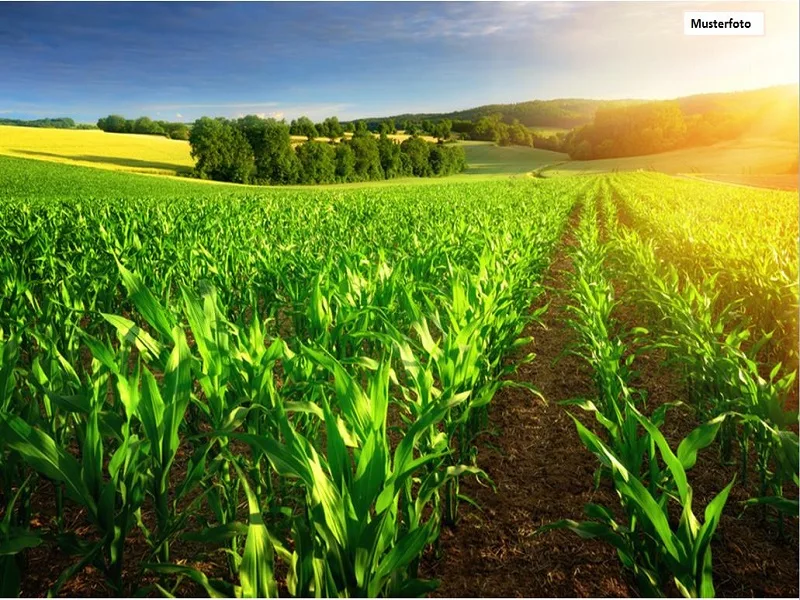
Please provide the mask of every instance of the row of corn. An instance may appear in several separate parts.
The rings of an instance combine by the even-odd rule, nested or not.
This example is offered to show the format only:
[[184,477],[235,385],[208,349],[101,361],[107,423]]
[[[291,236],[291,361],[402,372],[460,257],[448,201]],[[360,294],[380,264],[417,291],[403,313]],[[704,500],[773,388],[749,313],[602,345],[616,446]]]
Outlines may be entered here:
[[729,317],[760,336],[761,332],[770,333],[773,338],[760,349],[764,361],[775,363],[782,360],[792,370],[797,370],[798,260],[798,196],[789,192],[738,188],[720,184],[687,180],[655,174],[641,174],[611,177],[623,221],[647,239],[658,240],[657,257],[680,268],[681,276],[695,282],[712,279],[710,286],[720,310],[725,309]]
[[[623,565],[633,573],[640,593],[647,596],[674,596],[676,591],[686,597],[713,596],[711,541],[732,486],[732,480],[707,506],[701,520],[693,511],[689,471],[695,464],[698,452],[713,442],[726,416],[721,416],[699,425],[673,450],[660,430],[672,405],[663,404],[648,415],[645,393],[630,386],[631,368],[636,355],[630,351],[628,338],[648,336],[643,327],[624,332],[613,316],[618,302],[606,267],[611,247],[601,240],[595,196],[599,186],[599,180],[593,192],[583,200],[581,223],[575,233],[578,242],[572,252],[573,272],[570,278],[568,319],[576,338],[572,351],[583,359],[591,370],[595,385],[594,398],[567,401],[565,405],[579,408],[595,418],[597,425],[589,427],[571,413],[582,443],[600,460],[595,483],[610,479],[619,501],[618,507],[592,503],[585,506],[587,521],[563,520],[543,527],[540,532],[561,528],[569,529],[584,538],[598,538],[614,546]],[[678,512],[677,521],[670,516]]]
[[728,304],[723,303],[717,276],[700,279],[687,277],[674,265],[658,258],[658,249],[661,239],[644,241],[639,233],[616,223],[616,209],[610,195],[605,195],[609,231],[616,256],[615,271],[627,285],[628,299],[639,307],[657,334],[652,346],[665,350],[668,361],[682,378],[689,403],[702,421],[726,416],[720,435],[721,461],[731,464],[738,455],[741,484],[747,486],[751,469],[757,474],[756,495],[748,503],[774,507],[779,513],[779,525],[783,528],[783,515],[798,516],[798,458],[797,409],[791,407],[791,399],[796,397],[796,371],[780,363],[765,363],[761,350],[771,340],[771,333],[761,334]]
[[[424,595],[437,585],[419,576],[420,559],[438,538],[442,525],[456,522],[463,476],[488,479],[476,460],[475,439],[487,425],[487,406],[501,386],[520,385],[507,378],[527,356],[517,356],[533,298],[542,291],[539,280],[574,202],[576,185],[524,182],[353,193],[349,195],[243,198],[177,198],[171,203],[69,199],[12,202],[0,209],[4,295],[0,341],[0,567],[2,596],[16,596],[24,585],[25,559],[30,550],[44,543],[74,557],[49,590],[54,595],[89,565],[103,574],[108,593],[177,595],[197,588],[214,597]],[[185,544],[207,544],[214,568],[187,561]],[[130,558],[132,538],[144,540],[148,553]]]

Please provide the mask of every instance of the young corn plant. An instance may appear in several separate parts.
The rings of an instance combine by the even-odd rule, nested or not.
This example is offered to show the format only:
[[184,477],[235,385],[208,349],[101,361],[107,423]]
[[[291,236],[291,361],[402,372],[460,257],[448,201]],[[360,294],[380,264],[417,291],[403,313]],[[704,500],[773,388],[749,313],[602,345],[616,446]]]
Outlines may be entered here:
[[797,423],[797,410],[786,410],[787,400],[793,391],[796,372],[782,373],[782,364],[775,365],[767,377],[762,376],[761,367],[755,358],[770,336],[765,336],[746,351],[742,345],[750,336],[750,331],[739,325],[729,326],[727,309],[715,315],[713,297],[689,281],[681,284],[677,270],[672,266],[663,277],[652,244],[644,244],[635,233],[623,231],[616,244],[620,257],[619,263],[628,280],[637,282],[632,291],[658,317],[661,339],[653,345],[666,349],[672,363],[678,365],[686,375],[687,384],[701,416],[708,418],[733,412],[736,418],[726,420],[721,432],[721,457],[728,462],[733,457],[733,443],[738,441],[742,484],[747,484],[750,446],[756,450],[755,468],[759,475],[759,497],[771,495],[782,498],[784,486],[794,486],[798,471],[791,463],[786,461],[782,450],[785,441],[797,437],[790,429]]
[[[670,579],[681,595],[688,598],[701,597],[714,597],[712,570],[711,542],[734,481],[730,482],[706,507],[702,524],[692,510],[692,490],[685,472],[695,464],[698,451],[712,443],[724,417],[720,417],[697,428],[680,443],[676,453],[672,451],[662,434],[652,422],[631,407],[637,419],[657,448],[665,468],[659,467],[656,456],[648,458],[655,464],[640,470],[650,473],[651,481],[642,480],[624,466],[620,457],[595,434],[573,417],[581,440],[598,458],[610,473],[626,519],[622,522],[606,507],[587,503],[586,514],[593,520],[582,522],[563,520],[540,528],[540,532],[556,529],[569,529],[581,537],[602,539],[615,547],[622,564],[634,573],[640,593],[652,597],[672,596],[666,584]],[[681,512],[677,527],[671,524],[668,509],[670,502],[676,502]]]
[[[323,350],[304,347],[304,356],[333,376],[332,389],[315,386],[308,391],[319,397],[326,436],[326,450],[322,454],[295,428],[282,402],[275,405],[281,431],[281,439],[234,432],[227,434],[264,454],[279,477],[298,479],[305,492],[305,512],[296,517],[292,530],[293,551],[276,542],[275,551],[290,567],[288,586],[292,596],[330,597],[399,595],[414,596],[429,592],[435,584],[418,579],[415,568],[424,550],[438,536],[438,517],[426,510],[437,492],[450,479],[475,468],[445,466],[442,459],[450,452],[443,435],[437,446],[421,453],[418,442],[463,398],[443,398],[433,403],[411,424],[393,451],[386,431],[392,373],[390,354],[368,371],[366,391],[335,357]],[[264,552],[262,573],[273,572],[272,557]],[[247,543],[241,565],[247,564]]]

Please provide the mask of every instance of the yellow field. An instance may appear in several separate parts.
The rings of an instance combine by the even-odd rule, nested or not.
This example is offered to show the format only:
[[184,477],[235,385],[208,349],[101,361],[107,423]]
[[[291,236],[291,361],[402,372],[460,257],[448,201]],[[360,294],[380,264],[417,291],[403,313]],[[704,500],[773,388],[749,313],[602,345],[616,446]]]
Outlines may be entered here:
[[132,172],[173,175],[190,170],[194,164],[190,154],[190,147],[187,141],[170,140],[159,136],[107,133],[97,130],[73,130],[0,126],[0,154],[25,158],[31,158]]

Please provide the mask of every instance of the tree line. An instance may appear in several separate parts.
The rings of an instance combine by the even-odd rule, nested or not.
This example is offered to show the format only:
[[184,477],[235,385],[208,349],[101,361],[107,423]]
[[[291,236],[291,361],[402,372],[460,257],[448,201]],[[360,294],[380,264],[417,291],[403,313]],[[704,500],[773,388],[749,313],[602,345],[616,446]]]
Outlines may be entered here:
[[[359,182],[408,176],[429,177],[449,175],[463,171],[467,163],[463,147],[450,144],[428,142],[415,135],[398,144],[383,131],[377,139],[363,122],[353,123],[353,136],[339,139],[339,131],[330,129],[340,123],[334,118],[329,119],[325,136],[330,138],[330,142],[317,141],[320,132],[315,124],[313,131],[304,117],[289,124],[270,118],[266,119],[251,115],[234,120],[204,117],[194,122],[189,135],[192,156],[196,162],[194,174],[201,178],[240,183],[271,185]],[[292,135],[305,135],[308,141],[293,145]]]
[[14,119],[0,118],[0,125],[6,125],[27,127],[42,128],[71,129],[96,129],[95,125],[85,124],[78,124],[71,118],[64,117],[60,118],[47,118],[32,120]]
[[154,120],[148,117],[144,116],[134,120],[126,118],[120,115],[110,115],[98,120],[97,127],[102,130],[109,133],[126,133],[163,136],[172,139],[185,140],[189,140],[189,128],[185,123]]
[[364,133],[385,134],[390,135],[402,132],[409,135],[428,135],[435,138],[439,141],[446,141],[451,138],[452,121],[448,119],[441,119],[437,121],[425,120],[416,121],[408,120],[397,121],[392,118],[367,121],[363,120],[340,123],[336,117],[331,117],[320,123],[315,124],[307,117],[302,117],[290,123],[290,134],[296,136],[306,136],[309,140],[318,137],[326,137],[332,139],[342,138],[347,133]]
[[717,111],[695,114],[686,114],[677,101],[657,101],[626,106],[599,108],[592,123],[570,131],[561,141],[561,150],[574,159],[583,160],[632,156],[660,153],[683,148],[710,145],[721,141],[735,139],[744,134],[752,125],[755,116],[745,112]]

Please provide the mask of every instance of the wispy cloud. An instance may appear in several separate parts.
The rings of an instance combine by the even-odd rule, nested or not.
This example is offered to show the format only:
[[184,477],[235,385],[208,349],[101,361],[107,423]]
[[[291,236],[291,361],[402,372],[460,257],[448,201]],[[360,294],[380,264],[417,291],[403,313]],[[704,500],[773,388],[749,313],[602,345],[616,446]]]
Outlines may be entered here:
[[142,110],[160,110],[207,109],[221,109],[254,108],[264,108],[277,106],[278,102],[236,102],[232,103],[214,103],[192,104],[155,105],[146,105],[141,107]]
[[[759,38],[709,37],[686,40],[681,23],[685,2],[378,2],[308,3],[165,2],[39,3],[12,2],[0,4],[0,106],[2,114],[54,116],[65,114],[91,121],[113,112],[133,117],[161,112],[189,122],[202,115],[275,114],[290,119],[304,114],[316,120],[335,114],[342,118],[456,109],[488,103],[559,97],[672,97],[686,93],[762,86],[797,79],[797,2],[725,2],[726,10],[765,10],[768,34]],[[719,4],[698,0],[693,9],[718,10]]]

